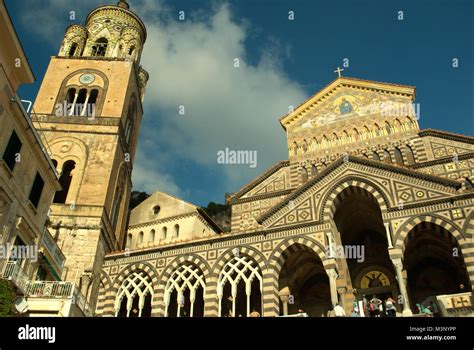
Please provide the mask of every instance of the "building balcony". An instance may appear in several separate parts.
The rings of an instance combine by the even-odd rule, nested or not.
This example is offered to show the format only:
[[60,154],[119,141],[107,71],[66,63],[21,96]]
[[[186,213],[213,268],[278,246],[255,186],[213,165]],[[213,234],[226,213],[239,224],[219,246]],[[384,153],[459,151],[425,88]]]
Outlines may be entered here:
[[71,282],[49,281],[31,281],[21,267],[19,261],[8,261],[0,276],[3,279],[9,280],[20,292],[27,300],[28,304],[28,311],[29,315],[42,316],[83,316],[90,317],[94,316],[93,310],[75,284]]
[[[85,298],[73,282],[42,281],[36,281],[29,284],[27,294],[28,298],[28,302],[31,306],[40,305],[48,302],[52,305],[54,301],[60,300],[64,301],[68,301],[69,308],[66,316],[81,316],[92,317],[94,314],[92,309]],[[30,312],[34,312],[32,309],[30,306]]]
[[28,286],[30,281],[27,275],[22,268],[18,261],[8,261],[5,266],[5,267],[1,276],[2,278],[10,281],[19,290],[21,294],[27,294]]

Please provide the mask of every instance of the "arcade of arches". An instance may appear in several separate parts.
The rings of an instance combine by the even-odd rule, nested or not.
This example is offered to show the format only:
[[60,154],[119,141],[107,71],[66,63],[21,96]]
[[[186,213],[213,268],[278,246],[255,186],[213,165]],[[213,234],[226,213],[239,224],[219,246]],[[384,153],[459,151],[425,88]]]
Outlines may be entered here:
[[[265,316],[290,315],[304,311],[310,316],[325,317],[337,302],[349,310],[355,301],[375,295],[382,300],[391,297],[396,300],[405,299],[409,302],[398,305],[400,314],[409,315],[416,312],[415,305],[435,295],[455,294],[460,292],[460,285],[464,285],[464,292],[472,290],[461,248],[455,236],[439,224],[424,221],[411,228],[404,240],[403,258],[392,257],[390,253],[394,248],[394,243],[385,226],[379,200],[366,189],[349,186],[338,194],[334,201],[331,221],[334,227],[329,240],[330,244],[323,257],[307,242],[294,242],[281,252],[272,251],[282,258],[281,268],[277,268],[274,261],[262,259],[252,249],[242,253],[242,248],[233,248],[233,252],[217,273],[212,273],[193,263],[186,261],[178,265],[166,280],[155,271],[155,284],[149,273],[137,270],[126,277],[114,297],[115,315],[119,317],[157,316],[174,317],[200,317],[204,316],[245,317],[253,313]],[[354,248],[343,252],[354,255],[339,256],[341,246]],[[158,287],[164,284],[164,291]]]

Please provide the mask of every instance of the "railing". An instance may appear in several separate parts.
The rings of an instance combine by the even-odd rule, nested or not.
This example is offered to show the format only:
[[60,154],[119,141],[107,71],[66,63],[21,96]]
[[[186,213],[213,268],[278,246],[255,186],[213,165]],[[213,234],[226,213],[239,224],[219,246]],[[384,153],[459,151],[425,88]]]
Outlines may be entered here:
[[22,293],[26,294],[28,289],[29,279],[17,261],[8,261],[3,272],[2,277],[3,278],[11,281],[20,289]]
[[81,309],[85,315],[89,317],[93,316],[92,310],[86,299],[78,289],[74,283],[70,282],[44,281],[36,281],[30,283],[28,287],[28,297],[49,298],[61,298],[72,299],[72,303],[77,305]]
[[92,309],[85,298],[73,282],[42,281],[30,281],[17,261],[8,261],[1,275],[3,279],[11,280],[22,292],[27,298],[47,298],[72,299],[72,303],[77,305],[87,317],[92,317],[93,313]]
[[41,281],[31,282],[28,288],[28,296],[34,297],[55,298],[72,298],[74,290],[74,284],[70,282]]

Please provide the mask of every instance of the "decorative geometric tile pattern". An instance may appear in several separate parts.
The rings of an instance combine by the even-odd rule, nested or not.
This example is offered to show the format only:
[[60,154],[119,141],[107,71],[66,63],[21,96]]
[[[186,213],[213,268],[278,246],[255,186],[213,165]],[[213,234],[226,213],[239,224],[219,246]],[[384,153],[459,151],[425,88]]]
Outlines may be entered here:
[[415,202],[419,200],[433,199],[436,198],[446,196],[447,194],[441,192],[433,191],[435,190],[421,188],[406,184],[395,181],[394,182],[396,197],[400,200],[404,202]]
[[287,225],[296,223],[300,223],[309,222],[313,221],[313,209],[311,203],[311,196],[298,205],[292,204],[292,210],[287,214],[269,227],[274,227]]
[[454,155],[455,154],[461,154],[465,153],[472,152],[472,149],[468,149],[459,147],[451,146],[444,144],[437,143],[433,142],[431,142],[431,146],[433,153],[433,154],[436,159]]

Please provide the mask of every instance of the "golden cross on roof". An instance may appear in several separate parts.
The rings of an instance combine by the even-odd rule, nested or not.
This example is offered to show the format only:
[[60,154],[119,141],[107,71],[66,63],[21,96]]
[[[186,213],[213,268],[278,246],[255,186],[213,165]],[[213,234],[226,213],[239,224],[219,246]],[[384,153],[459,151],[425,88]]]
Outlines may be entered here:
[[341,77],[341,72],[345,69],[342,69],[339,67],[333,72],[338,73],[338,77]]

